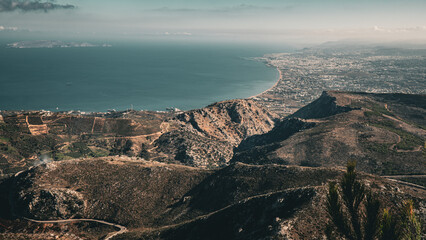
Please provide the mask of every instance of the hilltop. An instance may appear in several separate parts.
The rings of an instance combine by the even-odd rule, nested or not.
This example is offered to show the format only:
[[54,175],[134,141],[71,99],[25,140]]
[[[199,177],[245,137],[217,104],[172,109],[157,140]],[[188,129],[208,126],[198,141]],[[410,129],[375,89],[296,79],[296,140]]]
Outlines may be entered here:
[[323,93],[321,97],[282,120],[268,133],[251,137],[243,141],[235,152],[232,162],[238,161],[255,164],[277,163],[282,164],[308,166],[344,166],[348,159],[357,160],[359,168],[363,171],[380,175],[401,174],[425,174],[425,163],[426,115],[426,95],[352,93],[331,91]]

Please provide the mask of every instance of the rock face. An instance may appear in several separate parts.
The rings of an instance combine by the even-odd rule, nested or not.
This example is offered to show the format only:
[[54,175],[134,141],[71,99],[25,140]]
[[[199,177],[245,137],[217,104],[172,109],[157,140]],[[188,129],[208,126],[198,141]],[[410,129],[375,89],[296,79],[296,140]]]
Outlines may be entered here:
[[234,155],[232,161],[237,162],[239,161],[249,163],[256,163],[259,159],[259,154],[262,154],[262,152],[257,152],[257,146],[264,146],[264,149],[268,149],[270,151],[275,148],[280,147],[275,143],[280,142],[285,140],[296,133],[314,127],[316,124],[312,122],[307,122],[300,119],[291,118],[289,119],[285,119],[277,123],[273,129],[269,132],[265,134],[252,136],[241,142],[237,149],[234,151]]
[[266,133],[274,127],[276,116],[255,104],[252,100],[233,100],[216,103],[201,109],[189,111],[178,115],[169,122],[177,130],[163,134],[154,144],[155,148],[154,153],[158,156],[165,153],[167,157],[158,158],[155,160],[166,161],[173,160],[191,166],[213,168],[227,165],[233,154],[233,149],[239,145],[242,140],[254,135]]
[[202,136],[228,142],[234,146],[236,146],[244,139],[253,135],[265,133],[269,131],[273,128],[276,116],[259,106],[251,100],[233,100],[229,101],[219,102],[201,109],[186,112],[179,115],[174,119],[177,123],[185,127],[186,130],[193,132]]

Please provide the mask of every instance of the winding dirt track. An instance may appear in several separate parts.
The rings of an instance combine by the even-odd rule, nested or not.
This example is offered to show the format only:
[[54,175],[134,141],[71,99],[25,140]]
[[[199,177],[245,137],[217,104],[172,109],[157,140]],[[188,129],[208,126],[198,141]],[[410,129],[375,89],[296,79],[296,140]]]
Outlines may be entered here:
[[396,178],[394,179],[405,178],[411,177],[418,178],[426,178],[426,175],[389,175],[387,176],[383,176],[381,177],[388,178]]
[[104,239],[105,240],[109,240],[116,236],[120,234],[122,234],[128,231],[126,227],[116,224],[108,222],[102,220],[90,219],[74,219],[54,220],[50,220],[44,221],[31,219],[27,218],[22,218],[24,219],[31,222],[40,223],[50,224],[55,223],[61,223],[80,222],[94,222],[103,224],[111,226],[119,229],[119,231],[109,233]]
[[426,175],[396,175],[392,176],[380,176],[394,182],[404,185],[420,189],[426,190],[426,187],[412,183],[406,181],[398,180],[399,179],[407,178],[408,177],[425,178],[426,176]]

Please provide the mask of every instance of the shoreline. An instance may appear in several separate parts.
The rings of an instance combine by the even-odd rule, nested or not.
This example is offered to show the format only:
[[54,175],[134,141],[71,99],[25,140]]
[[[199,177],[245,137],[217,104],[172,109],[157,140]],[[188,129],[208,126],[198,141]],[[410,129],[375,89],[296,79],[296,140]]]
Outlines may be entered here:
[[[282,79],[283,75],[281,70],[277,67],[273,66],[278,72],[279,73],[279,77],[278,79],[273,86],[262,92],[258,94],[251,96],[245,99],[250,99],[257,98],[266,93],[267,92],[271,91],[272,90],[277,87],[280,82]],[[272,65],[267,64],[265,65],[269,66],[267,65],[272,66]]]
[[[43,110],[45,109],[35,110],[2,110],[4,109],[0,110],[0,116],[2,116],[1,112],[45,112],[56,113],[77,114],[83,115],[102,114],[107,114],[125,112],[133,111],[132,109],[120,110],[108,111],[104,112],[100,111],[99,112],[95,111],[85,111],[77,110],[59,111]],[[244,98],[239,98],[242,99],[249,99],[258,98],[262,95],[276,88],[282,79],[283,75],[281,70],[277,67],[268,64],[264,64],[268,67],[273,67],[278,71],[279,75],[277,80],[274,84],[274,85],[267,89],[262,92],[252,96]],[[163,110],[164,111],[156,110],[134,110],[137,111],[144,111],[149,112],[166,113],[171,111]],[[189,110],[184,110],[187,111],[193,110],[195,109],[191,109]],[[225,100],[220,100],[223,101],[227,101]]]
[[[1,112],[2,113],[13,112],[41,112],[56,113],[75,114],[82,115],[103,114],[107,114],[125,112],[130,112],[133,108],[123,109],[123,110],[119,109],[117,110],[113,109],[106,111],[86,111],[77,109],[77,110],[73,109],[67,110],[55,110],[51,109],[47,110],[43,109],[0,109],[0,116],[2,116]],[[232,99],[249,99],[258,98],[262,95],[276,88],[279,84],[283,77],[282,71],[276,66],[272,65],[266,61],[262,62],[266,68],[275,68],[278,72],[278,77],[273,86],[261,92],[251,96],[247,97],[235,98],[231,98],[223,100],[219,100],[216,102],[224,101]],[[166,113],[171,111],[165,110],[148,110],[135,110],[138,111],[154,112],[161,113]],[[213,102],[203,106],[197,108],[186,110],[182,111],[188,111],[196,109],[202,108],[209,105],[215,103]]]

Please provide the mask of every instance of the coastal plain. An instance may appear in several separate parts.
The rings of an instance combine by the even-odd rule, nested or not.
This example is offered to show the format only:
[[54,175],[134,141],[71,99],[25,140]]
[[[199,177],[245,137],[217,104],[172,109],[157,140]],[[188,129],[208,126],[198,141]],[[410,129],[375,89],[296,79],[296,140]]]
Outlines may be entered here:
[[290,53],[284,53],[268,54],[258,59],[275,68],[280,72],[280,79],[271,89],[251,98],[276,113],[286,117],[319,97],[324,90],[341,90],[355,92],[384,93],[426,94],[426,50],[420,49],[410,49],[394,47],[366,46],[361,47],[328,43],[316,47],[303,49]]

